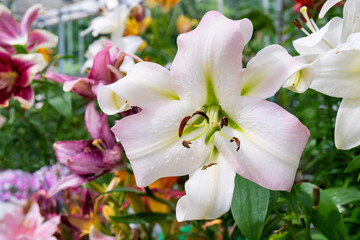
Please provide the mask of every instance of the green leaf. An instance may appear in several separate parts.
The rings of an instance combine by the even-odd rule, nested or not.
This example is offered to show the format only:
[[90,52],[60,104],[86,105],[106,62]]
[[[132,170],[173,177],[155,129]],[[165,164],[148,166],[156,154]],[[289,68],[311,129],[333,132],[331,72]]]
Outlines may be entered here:
[[360,168],[360,155],[358,156],[352,160],[348,166],[345,170],[346,173],[351,172]]
[[317,186],[310,183],[302,183],[296,186],[299,197],[304,207],[306,214],[311,217],[311,221],[316,228],[324,235],[331,240],[341,240],[346,239],[346,230],[343,219],[336,206],[330,197],[326,193],[326,192],[320,189],[320,198],[318,210],[313,210],[313,201],[312,196],[313,188]]
[[332,188],[324,190],[328,196],[332,198],[333,202],[336,204],[344,205],[352,202],[359,201],[360,199],[360,192],[358,189],[354,188]]
[[260,238],[264,225],[267,214],[268,209],[270,200],[270,191],[260,186],[255,183],[236,175],[235,182],[235,186],[231,209],[234,218],[237,225],[245,236],[251,240],[257,240]]
[[295,187],[293,187],[290,193],[288,192],[283,192],[285,191],[280,192],[282,196],[288,203],[291,208],[295,214],[297,219],[298,224],[299,223],[299,219],[300,215],[299,208],[298,195]]
[[24,47],[26,46],[20,45],[13,45],[13,46],[15,50],[18,54],[27,54],[28,52],[26,48]]
[[138,213],[136,214],[129,214],[117,216],[111,216],[111,219],[115,222],[123,223],[127,224],[134,223],[138,224],[153,223],[163,221],[171,221],[175,219],[175,214],[171,213],[165,213],[167,214],[161,213]]
[[64,116],[69,118],[73,116],[72,107],[71,94],[69,93],[65,93],[62,89],[55,87],[57,88],[49,88],[49,90],[47,94],[47,99],[50,105],[55,108],[58,112]]

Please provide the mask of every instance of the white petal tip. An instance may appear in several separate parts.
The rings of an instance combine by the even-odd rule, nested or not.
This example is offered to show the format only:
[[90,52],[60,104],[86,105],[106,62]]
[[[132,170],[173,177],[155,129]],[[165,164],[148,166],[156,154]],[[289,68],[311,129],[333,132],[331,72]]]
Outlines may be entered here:
[[98,96],[98,101],[99,105],[103,112],[107,114],[107,115],[111,115],[131,109],[131,106],[124,100],[117,95],[112,89],[115,86],[111,85],[107,85],[99,88],[97,98]]

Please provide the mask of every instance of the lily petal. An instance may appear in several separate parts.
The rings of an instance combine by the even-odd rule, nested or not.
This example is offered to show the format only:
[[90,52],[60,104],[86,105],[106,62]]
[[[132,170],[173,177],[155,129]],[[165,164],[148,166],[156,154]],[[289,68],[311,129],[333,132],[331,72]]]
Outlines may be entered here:
[[28,9],[24,15],[21,22],[21,32],[24,34],[29,32],[32,24],[38,16],[40,11],[44,10],[41,4],[35,4]]
[[119,112],[129,110],[127,103],[132,106],[138,106],[142,108],[145,108],[155,102],[167,100],[175,100],[179,99],[174,87],[171,82],[169,71],[165,68],[157,64],[148,62],[142,62],[135,65],[132,69],[125,77],[110,85],[104,86],[98,89],[98,101],[102,111],[109,115]]
[[190,140],[200,133],[202,129],[198,129],[179,138],[178,133],[180,123],[184,117],[190,115],[200,108],[200,106],[195,106],[191,103],[179,101],[168,101],[166,102],[159,102],[155,105],[144,109],[140,113],[126,117],[120,120],[112,129],[122,144],[129,159],[135,175],[137,184],[141,187],[149,185],[156,180],[163,177],[185,175],[191,173],[203,163],[210,154],[210,146],[205,145],[204,136],[193,142],[189,150],[182,145],[182,140]]
[[215,104],[219,98],[226,98],[233,93],[239,94],[241,85],[240,74],[242,63],[242,52],[245,45],[251,37],[253,28],[251,22],[247,19],[235,21],[228,19],[218,12],[212,11],[205,14],[198,26],[195,30],[184,34],[180,34],[177,40],[178,47],[178,51],[171,67],[171,77],[174,82],[176,90],[182,100],[196,101],[196,104]]
[[90,227],[89,234],[89,240],[116,240],[116,238],[114,237],[109,236],[102,233],[93,225]]
[[348,37],[346,42],[339,45],[337,49],[337,51],[342,52],[350,52],[355,50],[360,50],[360,32],[356,33],[353,33]]
[[314,76],[314,70],[311,64],[305,64],[312,61],[310,61],[306,60],[306,57],[302,56],[296,56],[295,59],[304,63],[303,68],[290,77],[284,84],[283,87],[297,93],[302,93],[306,91],[310,86],[313,80]]
[[278,45],[272,45],[267,47],[266,47],[257,53],[257,55],[250,60],[241,75],[242,77],[242,84],[241,95],[257,96],[265,99],[274,96],[285,82],[286,80],[299,71],[308,72],[311,66],[303,63],[290,56],[284,48]]
[[51,236],[56,232],[58,228],[58,224],[60,223],[60,216],[56,216],[52,218],[43,223],[39,226],[36,229],[33,235],[35,236],[33,237],[39,237],[37,238],[44,239],[45,237],[49,237]]
[[32,54],[21,54],[13,55],[12,57],[18,67],[18,68],[22,70],[21,72],[22,74],[17,82],[17,85],[22,86],[24,87],[29,85],[33,79],[35,75],[35,74],[40,72],[44,69],[47,64],[47,63],[42,54],[36,53]]
[[53,144],[55,155],[58,161],[64,165],[67,165],[68,159],[69,159],[78,154],[82,152],[84,152],[85,148],[90,147],[91,145],[91,141],[89,140],[69,140],[67,141],[58,141]]
[[109,49],[113,46],[111,42],[107,42],[105,48],[95,55],[94,59],[94,63],[89,73],[88,78],[97,80],[103,82],[105,83],[103,84],[110,84],[111,82],[111,72],[108,70],[107,65],[110,64],[111,66],[112,62],[110,56]]
[[340,44],[343,21],[340,17],[336,17],[331,19],[327,24],[318,31],[308,36],[298,39],[293,42],[294,47],[299,54],[304,55],[308,55],[321,54],[326,52],[334,48]]
[[323,6],[322,7],[319,14],[319,18],[322,19],[328,11],[331,8],[339,2],[341,2],[341,0],[327,0]]
[[235,184],[234,181],[236,175],[233,169],[220,153],[217,160],[217,164],[210,167],[204,170],[198,169],[193,173],[190,174],[189,179],[185,184],[186,195],[180,198],[176,207],[176,213],[177,221],[182,222],[182,221],[202,219],[214,219],[219,217],[230,209]]
[[236,151],[236,146],[220,135],[216,135],[215,140],[215,145],[220,152],[238,174],[266,188],[273,190],[283,190],[290,191],[292,187],[300,158],[309,137],[309,130],[295,117],[274,103],[255,97],[242,96],[234,97],[231,101],[224,103],[222,107],[232,121],[229,121],[229,127],[225,127],[222,131],[229,137],[237,137],[240,141],[241,146],[239,151]]
[[69,169],[74,173],[81,176],[92,175],[96,175],[98,176],[102,174],[106,168],[106,166],[104,162],[103,161],[103,155],[101,151],[97,149],[89,149],[91,150],[84,151],[72,157],[67,161],[66,166]]
[[356,50],[349,52],[339,52],[335,49],[324,54],[313,63],[313,66],[316,70],[314,75],[314,79],[310,87],[311,88],[317,91],[332,97],[349,98],[356,98],[360,96],[360,50]]
[[343,11],[343,15],[344,19],[342,33],[341,38],[342,42],[345,42],[350,34],[360,32],[360,1],[358,0],[347,0],[344,6]]
[[19,101],[21,107],[26,110],[32,107],[33,106],[35,97],[34,96],[34,92],[31,86],[28,86],[24,88],[17,88],[14,92],[14,96],[13,98],[18,101]]
[[47,194],[48,197],[50,197],[61,191],[70,187],[76,187],[81,185],[89,181],[89,180],[86,179],[79,176],[75,174],[72,174],[62,178],[51,187]]
[[32,31],[31,31],[28,36],[28,50],[32,50],[36,45],[36,48],[52,48],[56,47],[58,41],[58,37],[54,34],[48,31],[47,31],[40,29],[36,29]]
[[353,148],[360,145],[360,125],[353,123],[357,123],[360,116],[360,98],[356,98],[352,99],[348,98],[344,98],[341,103],[337,113],[336,121],[335,126],[335,146],[339,149],[345,150]]

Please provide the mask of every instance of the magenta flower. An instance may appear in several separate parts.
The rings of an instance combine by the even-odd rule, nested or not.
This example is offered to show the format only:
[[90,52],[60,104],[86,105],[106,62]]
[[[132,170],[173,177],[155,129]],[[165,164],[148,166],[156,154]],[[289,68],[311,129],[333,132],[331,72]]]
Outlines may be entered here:
[[4,49],[0,47],[0,107],[4,107],[8,106],[9,101],[11,97],[13,97],[20,102],[22,108],[29,109],[33,105],[34,99],[34,93],[30,85],[36,73],[40,72],[47,64],[42,55],[40,54],[23,54],[11,55]]
[[91,102],[87,107],[85,114],[85,125],[93,140],[77,140],[59,141],[54,144],[54,148],[55,154],[59,162],[66,166],[66,167],[74,173],[61,179],[49,190],[48,195],[53,195],[58,192],[69,187],[75,187],[92,180],[106,173],[119,169],[123,166],[123,154],[121,145],[116,143],[116,140],[108,125],[107,118],[105,114],[100,115],[97,111],[93,102]]
[[33,51],[35,47],[38,48],[52,48],[57,45],[58,37],[50,32],[40,29],[30,30],[32,23],[37,19],[38,15],[42,10],[42,6],[39,4],[34,5],[27,10],[21,22],[16,21],[13,17],[10,10],[4,6],[0,4],[0,47],[2,47],[12,54],[16,52],[12,45],[21,45],[25,46],[29,52]]
[[78,77],[69,76],[52,72],[46,72],[45,77],[49,79],[63,84],[63,90],[67,92],[72,91],[86,98],[91,99],[96,99],[97,89],[101,86],[110,84],[123,77],[118,70],[124,59],[125,55],[121,54],[118,56],[119,51],[115,51],[112,55],[109,51],[112,46],[112,42],[108,42],[105,48],[95,55],[94,59],[94,63],[88,75],[88,78]]
[[44,218],[41,216],[39,207],[37,203],[33,203],[30,209],[25,216],[21,209],[16,209],[11,213],[7,213],[1,221],[0,219],[0,239],[3,240],[57,240],[53,235],[57,230],[57,226],[60,222],[60,218],[61,217],[57,216],[48,220],[44,222]]

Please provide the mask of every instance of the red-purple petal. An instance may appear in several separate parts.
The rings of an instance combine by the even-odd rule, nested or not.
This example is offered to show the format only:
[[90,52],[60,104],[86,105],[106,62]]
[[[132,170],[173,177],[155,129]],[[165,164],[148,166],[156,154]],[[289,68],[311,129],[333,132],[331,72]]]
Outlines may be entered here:
[[97,81],[101,81],[106,83],[109,84],[111,80],[111,74],[112,74],[107,67],[108,64],[112,64],[111,58],[110,55],[109,50],[112,46],[111,42],[107,43],[105,48],[95,55],[94,60],[93,66],[90,71],[88,77],[88,78],[93,79]]
[[55,142],[53,146],[54,148],[55,155],[58,161],[63,164],[67,166],[67,161],[74,156],[82,152],[84,152],[85,148],[90,148],[91,146],[91,141],[89,140],[70,140],[66,141],[61,141]]
[[93,139],[99,139],[100,137],[100,130],[102,126],[101,117],[97,110],[96,110],[94,102],[90,102],[87,107],[85,113],[85,125],[89,133]]
[[25,109],[29,109],[34,103],[34,92],[31,86],[30,85],[24,88],[22,87],[19,87],[15,88],[14,95],[14,99],[19,101],[21,105],[21,107]]
[[21,27],[21,33],[23,34],[27,34],[30,30],[32,24],[36,19],[37,18],[39,13],[42,9],[42,6],[39,4],[35,4],[37,5],[34,5],[28,9],[22,19],[20,29]]
[[88,182],[88,180],[79,176],[75,174],[71,174],[71,175],[61,178],[57,183],[50,188],[47,195],[50,197],[57,193],[57,192],[61,191],[70,187],[76,187]]

